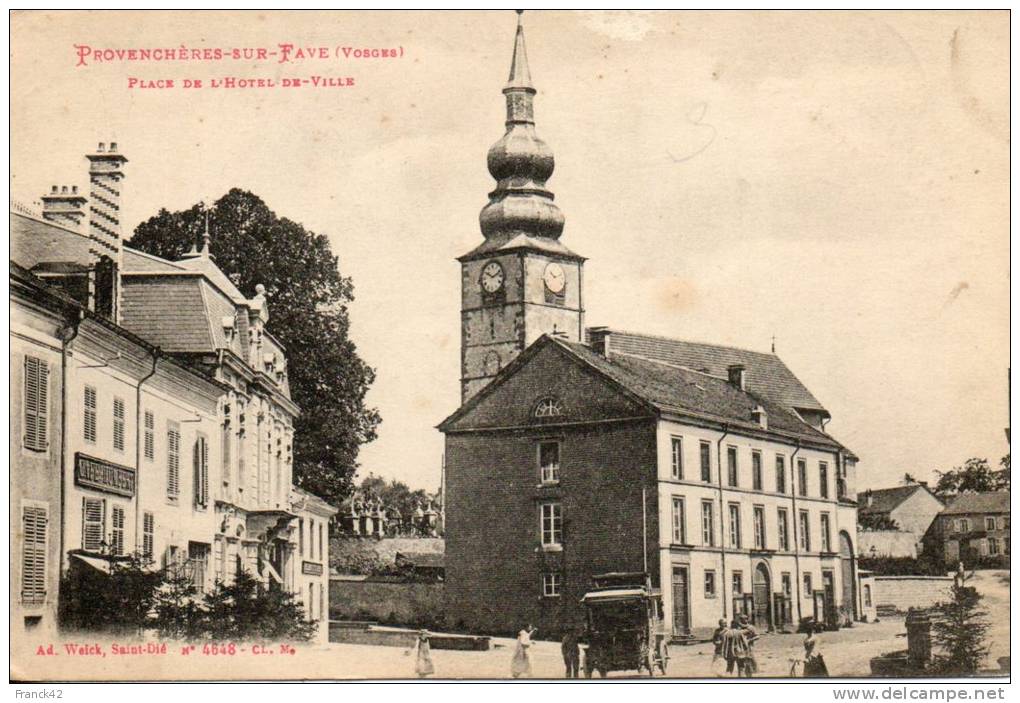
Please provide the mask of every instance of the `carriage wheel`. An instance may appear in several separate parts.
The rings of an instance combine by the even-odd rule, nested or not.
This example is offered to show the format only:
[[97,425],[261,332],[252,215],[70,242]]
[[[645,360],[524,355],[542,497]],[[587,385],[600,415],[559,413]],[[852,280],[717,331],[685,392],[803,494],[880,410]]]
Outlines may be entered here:
[[668,646],[663,642],[659,653],[658,662],[659,669],[664,677],[666,674],[666,670],[669,659]]
[[650,677],[654,676],[654,671],[653,667],[654,663],[654,657],[652,649],[647,642],[642,642],[640,645],[640,650],[638,656],[637,669],[639,676],[643,667],[647,670]]

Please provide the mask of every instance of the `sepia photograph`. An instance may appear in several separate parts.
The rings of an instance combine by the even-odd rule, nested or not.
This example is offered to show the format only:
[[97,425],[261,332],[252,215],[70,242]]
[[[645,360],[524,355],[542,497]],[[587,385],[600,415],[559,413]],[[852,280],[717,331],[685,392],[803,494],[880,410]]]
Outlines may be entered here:
[[24,10],[9,12],[10,679],[11,683],[286,681],[603,681],[790,683],[972,680],[992,693],[1010,678],[1010,11],[682,11]]

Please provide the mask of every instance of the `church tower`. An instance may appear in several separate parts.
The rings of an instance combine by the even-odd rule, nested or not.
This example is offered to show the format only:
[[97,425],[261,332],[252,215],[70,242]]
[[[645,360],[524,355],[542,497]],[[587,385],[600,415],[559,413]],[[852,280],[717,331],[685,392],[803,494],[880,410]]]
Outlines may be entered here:
[[520,10],[508,83],[503,90],[507,104],[506,134],[488,150],[488,170],[497,183],[479,217],[484,243],[459,258],[462,269],[462,333],[461,386],[463,403],[489,383],[496,374],[542,334],[555,334],[573,342],[583,339],[582,271],[584,259],[559,242],[565,220],[546,184],[555,169],[552,151],[535,133],[533,102],[536,91],[531,83]]

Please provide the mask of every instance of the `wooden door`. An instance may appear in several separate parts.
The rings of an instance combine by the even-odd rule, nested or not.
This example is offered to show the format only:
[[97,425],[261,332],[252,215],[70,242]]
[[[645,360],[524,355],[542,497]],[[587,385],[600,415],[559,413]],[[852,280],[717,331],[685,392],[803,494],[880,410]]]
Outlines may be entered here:
[[848,533],[840,531],[840,557],[842,596],[841,606],[849,618],[855,619],[859,617],[857,605],[853,548]]
[[672,574],[672,593],[673,623],[674,635],[685,635],[690,633],[689,588],[688,567],[674,566]]
[[763,564],[759,564],[753,573],[753,621],[756,627],[771,629],[772,625],[772,617],[770,605],[770,579],[767,569]]

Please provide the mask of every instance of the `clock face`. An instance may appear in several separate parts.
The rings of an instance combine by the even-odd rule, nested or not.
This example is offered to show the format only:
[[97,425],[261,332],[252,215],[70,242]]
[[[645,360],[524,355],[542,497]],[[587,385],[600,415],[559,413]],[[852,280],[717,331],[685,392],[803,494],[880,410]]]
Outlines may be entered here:
[[503,286],[504,278],[504,272],[502,267],[497,261],[491,261],[483,267],[480,279],[480,283],[483,290],[488,293],[494,293],[499,290]]
[[558,263],[552,262],[547,265],[544,271],[543,278],[545,285],[549,291],[555,294],[561,294],[565,287],[565,274],[562,268]]

